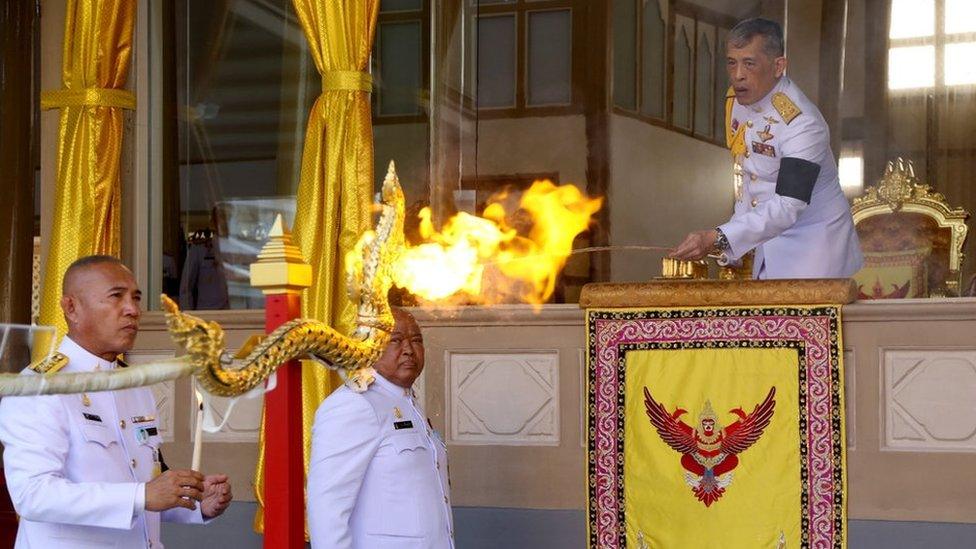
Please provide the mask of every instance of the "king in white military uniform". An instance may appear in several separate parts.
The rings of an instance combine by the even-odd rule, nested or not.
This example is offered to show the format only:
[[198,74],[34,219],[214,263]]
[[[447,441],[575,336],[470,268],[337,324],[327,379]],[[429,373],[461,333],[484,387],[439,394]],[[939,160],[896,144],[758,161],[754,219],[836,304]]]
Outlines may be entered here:
[[[202,506],[191,504],[190,499],[202,499],[203,475],[171,471],[155,487],[173,481],[163,512],[146,510],[157,505],[160,490],[147,491],[147,485],[161,474],[160,435],[156,405],[149,387],[107,392],[5,398],[0,401],[0,439],[4,446],[4,471],[13,504],[20,518],[16,543],[17,549],[83,548],[160,548],[160,520],[188,523],[203,523]],[[138,303],[123,295],[136,287],[129,271],[119,264],[106,261],[82,265],[86,282],[79,292],[87,295],[76,304],[90,311],[86,319],[75,325],[69,318],[69,334],[77,332],[94,348],[107,341],[107,348],[131,347],[138,325]],[[64,338],[54,356],[25,370],[23,375],[103,371],[126,366],[120,360],[94,354],[69,337]],[[216,514],[222,513],[231,496],[227,485],[226,501],[210,509]],[[98,322],[98,333],[93,335],[89,322]]]
[[782,55],[782,31],[776,23],[762,19],[751,19],[741,23],[730,31],[728,42],[730,93],[727,99],[727,141],[734,160],[735,196],[734,212],[730,220],[713,230],[692,233],[671,255],[680,259],[697,259],[709,252],[717,251],[729,262],[735,262],[754,249],[753,274],[754,278],[849,278],[861,268],[862,257],[849,206],[840,186],[837,165],[830,147],[829,130],[819,110],[785,74],[786,60]]
[[730,132],[740,134],[746,148],[735,157],[736,200],[732,219],[718,227],[728,240],[727,257],[735,261],[754,248],[754,278],[815,278],[850,277],[860,269],[862,260],[859,242],[854,228],[849,204],[840,187],[837,166],[830,147],[829,130],[820,112],[788,77],[783,76],[768,95],[755,104],[742,105],[735,100],[730,123]]
[[396,327],[386,351],[374,367],[377,374],[365,392],[357,392],[347,386],[340,387],[322,403],[316,414],[312,432],[312,446],[307,488],[309,528],[312,548],[319,549],[446,549],[454,547],[447,467],[446,448],[419,406],[411,386],[423,368],[423,342],[416,321],[407,312],[395,310]]

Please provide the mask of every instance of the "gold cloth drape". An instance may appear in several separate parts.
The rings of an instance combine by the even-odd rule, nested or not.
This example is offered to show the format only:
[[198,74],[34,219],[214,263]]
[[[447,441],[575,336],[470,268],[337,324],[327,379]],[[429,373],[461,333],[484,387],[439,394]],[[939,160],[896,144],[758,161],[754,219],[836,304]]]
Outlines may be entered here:
[[56,178],[55,208],[49,247],[41,289],[40,324],[57,326],[59,337],[67,331],[60,309],[61,279],[66,268],[79,257],[92,254],[120,255],[120,161],[123,131],[123,108],[135,108],[134,95],[125,89],[132,51],[132,35],[136,12],[135,0],[67,0],[63,46],[62,89],[44,92],[41,98],[43,109],[60,108]]
[[[303,295],[303,316],[327,322],[340,331],[351,332],[355,322],[356,308],[345,295],[343,257],[370,226],[370,210],[373,187],[373,148],[369,93],[370,79],[366,72],[375,31],[379,0],[336,0],[325,2],[313,0],[294,0],[295,11],[307,38],[312,58],[323,79],[323,91],[312,107],[306,131],[296,209],[294,235],[305,259],[313,267],[313,282]],[[311,425],[318,405],[339,383],[338,376],[317,365],[303,365],[303,388],[304,459],[307,472],[309,458]],[[255,529],[263,532],[264,448],[262,428],[254,491],[259,504]]]

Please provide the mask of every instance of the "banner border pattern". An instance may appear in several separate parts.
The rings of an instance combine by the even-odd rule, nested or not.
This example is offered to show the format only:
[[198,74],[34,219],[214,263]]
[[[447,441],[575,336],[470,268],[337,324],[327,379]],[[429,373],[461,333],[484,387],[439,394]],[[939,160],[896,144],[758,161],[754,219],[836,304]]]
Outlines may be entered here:
[[801,453],[801,548],[843,549],[846,532],[842,378],[840,359],[839,306],[784,307],[681,308],[640,310],[587,310],[587,507],[589,548],[626,548],[626,536],[623,500],[623,428],[624,371],[627,351],[647,349],[736,348],[792,348],[798,351],[800,387],[799,401]]

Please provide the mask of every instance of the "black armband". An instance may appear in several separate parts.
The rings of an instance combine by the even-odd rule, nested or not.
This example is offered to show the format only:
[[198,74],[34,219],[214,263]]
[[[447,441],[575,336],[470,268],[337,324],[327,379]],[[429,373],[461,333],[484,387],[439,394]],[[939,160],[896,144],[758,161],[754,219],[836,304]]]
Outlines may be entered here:
[[790,157],[785,157],[781,159],[775,190],[776,194],[797,199],[809,204],[813,190],[821,169],[818,164],[802,159]]

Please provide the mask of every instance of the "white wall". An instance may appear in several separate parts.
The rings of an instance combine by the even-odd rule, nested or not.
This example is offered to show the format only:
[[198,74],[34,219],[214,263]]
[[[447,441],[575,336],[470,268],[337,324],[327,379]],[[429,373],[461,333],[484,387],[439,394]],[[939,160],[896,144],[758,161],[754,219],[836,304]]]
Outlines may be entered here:
[[[610,193],[611,221],[611,242],[615,245],[676,245],[689,231],[714,227],[727,220],[730,215],[734,198],[731,158],[724,148],[624,116],[612,115],[610,129],[611,171]],[[613,281],[642,281],[660,275],[662,252],[643,252],[623,251],[612,254],[611,274]]]
[[786,51],[789,62],[787,74],[800,88],[811,101],[819,105],[820,36],[821,26],[821,0],[789,0],[787,7]]
[[[558,171],[561,184],[572,183],[582,188],[586,187],[586,165],[587,147],[585,131],[585,119],[582,115],[480,120],[478,126],[477,172],[479,176]],[[462,160],[462,172],[465,177],[474,175],[475,160],[468,152],[471,147],[465,147],[465,156]],[[471,131],[462,137],[466,145],[471,143],[474,137]]]
[[427,158],[429,146],[426,123],[374,124],[373,128],[374,142],[374,175],[378,188],[386,174],[390,159],[395,161],[399,179],[408,203],[428,196],[428,171]]

